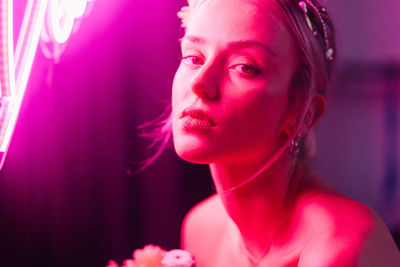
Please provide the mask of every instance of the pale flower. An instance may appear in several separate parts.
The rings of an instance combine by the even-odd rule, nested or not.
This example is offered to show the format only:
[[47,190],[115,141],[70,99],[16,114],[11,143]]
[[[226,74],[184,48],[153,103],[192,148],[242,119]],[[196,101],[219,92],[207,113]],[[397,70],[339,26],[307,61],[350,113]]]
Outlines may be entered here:
[[117,264],[118,263],[112,260],[109,260],[109,262],[107,266],[105,267],[119,267],[119,265]]
[[191,267],[195,265],[195,261],[193,257],[189,252],[185,250],[176,249],[168,252],[165,255],[161,262],[167,266],[170,267]]
[[131,259],[126,259],[128,260],[124,260],[123,264],[124,265],[120,267],[148,267],[144,265],[136,262],[135,260]]
[[[150,244],[151,245],[147,245],[142,249],[136,249],[133,253],[133,260],[134,258],[136,264],[141,264],[138,266],[153,267],[161,267],[164,265],[160,262],[164,258],[165,250],[157,246]],[[132,266],[127,266],[130,267]]]

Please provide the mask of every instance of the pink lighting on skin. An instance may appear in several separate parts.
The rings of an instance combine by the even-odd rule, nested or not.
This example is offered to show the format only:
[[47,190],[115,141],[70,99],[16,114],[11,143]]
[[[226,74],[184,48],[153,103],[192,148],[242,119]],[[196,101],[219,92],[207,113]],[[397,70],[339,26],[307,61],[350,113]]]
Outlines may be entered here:
[[0,170],[2,168],[16,122],[25,91],[28,78],[30,74],[34,57],[38,44],[41,31],[43,26],[51,37],[51,41],[61,43],[66,42],[72,31],[75,19],[84,15],[89,0],[70,0],[66,1],[54,0],[28,0],[27,3],[19,37],[18,36],[15,55],[13,49],[13,8],[11,0],[1,1],[0,12],[0,19],[2,27],[0,41],[0,90],[1,88],[0,102]]
[[[400,256],[387,228],[369,208],[336,192],[298,156],[288,148],[288,142],[299,133],[304,137],[323,113],[325,104],[323,96],[312,95],[312,101],[305,105],[306,112],[298,110],[291,100],[291,89],[301,89],[302,83],[292,83],[295,74],[305,69],[299,68],[301,63],[298,48],[303,45],[290,30],[300,25],[297,19],[288,19],[275,1],[258,2],[238,0],[215,0],[197,6],[189,0],[190,15],[181,44],[182,60],[174,77],[172,89],[172,127],[175,152],[184,160],[194,163],[208,164],[217,193],[194,207],[185,218],[182,230],[182,246],[194,255],[199,266],[379,266],[400,266]],[[182,127],[180,121],[187,114],[193,118],[190,127]],[[216,126],[203,129],[201,121],[213,120]],[[290,5],[298,5],[288,0],[283,8],[291,11]],[[192,114],[183,111],[188,107],[198,111]],[[322,78],[322,74],[313,70],[314,76]],[[300,28],[309,28],[305,19]],[[316,63],[309,63],[314,66],[323,66]]]

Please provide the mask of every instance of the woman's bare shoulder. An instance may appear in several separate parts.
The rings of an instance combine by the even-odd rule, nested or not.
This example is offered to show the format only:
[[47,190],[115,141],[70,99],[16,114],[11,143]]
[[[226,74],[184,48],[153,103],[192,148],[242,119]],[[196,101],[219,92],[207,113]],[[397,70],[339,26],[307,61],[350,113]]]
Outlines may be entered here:
[[209,218],[205,218],[205,216],[209,217],[208,216],[216,213],[220,213],[224,208],[222,203],[220,199],[217,194],[214,194],[209,197],[203,200],[190,209],[190,211],[186,214],[184,222],[185,223],[186,223],[188,219],[190,222],[195,221],[200,222],[204,220],[210,221],[209,220]]
[[303,191],[298,199],[297,206],[297,211],[305,221],[305,225],[309,225],[311,239],[307,242],[300,258],[299,266],[385,266],[400,266],[400,255],[387,227],[377,214],[369,207],[364,204],[346,197],[335,192],[315,186]]
[[226,213],[220,198],[215,194],[195,205],[186,215],[182,225],[181,236],[181,241],[182,247],[190,251],[204,250],[204,247],[208,247],[219,240],[221,234],[223,234],[224,226],[226,222]]

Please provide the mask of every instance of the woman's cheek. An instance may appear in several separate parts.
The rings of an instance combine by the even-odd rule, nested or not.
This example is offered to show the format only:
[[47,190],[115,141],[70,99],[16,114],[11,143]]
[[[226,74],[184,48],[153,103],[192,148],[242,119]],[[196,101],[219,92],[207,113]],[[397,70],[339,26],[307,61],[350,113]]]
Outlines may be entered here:
[[240,134],[239,138],[246,134],[250,134],[247,136],[262,136],[266,138],[274,136],[278,130],[280,122],[285,110],[285,103],[280,103],[280,97],[269,94],[267,90],[260,88],[253,88],[253,90],[240,94],[226,102],[231,111],[230,118],[228,118],[230,128]]
[[190,94],[190,88],[189,86],[191,78],[189,73],[182,67],[182,63],[181,63],[174,77],[172,88],[172,98],[173,102],[178,100],[182,100],[184,98],[189,94]]
[[182,75],[178,68],[178,70],[175,75],[172,86],[172,106],[173,112],[177,112],[176,111],[179,105],[182,101],[183,97],[185,93],[185,88],[188,88],[188,86],[185,81],[185,80],[182,79]]

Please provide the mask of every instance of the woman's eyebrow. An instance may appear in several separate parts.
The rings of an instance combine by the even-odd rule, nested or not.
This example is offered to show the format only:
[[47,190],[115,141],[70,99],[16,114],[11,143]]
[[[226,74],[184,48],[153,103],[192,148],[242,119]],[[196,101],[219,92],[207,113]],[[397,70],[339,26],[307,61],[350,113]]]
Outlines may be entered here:
[[205,38],[188,35],[186,35],[179,39],[180,44],[183,40],[187,40],[193,43],[200,44],[206,44],[207,42]]
[[[271,48],[264,44],[258,41],[252,40],[239,40],[235,41],[232,41],[227,44],[227,48],[230,49],[240,49],[248,47],[255,46],[260,47],[266,50],[271,54],[274,56],[278,56],[277,55]],[[187,35],[179,39],[180,44],[183,40],[185,40],[190,41],[190,42],[198,44],[206,44],[207,40],[201,37]]]
[[240,40],[236,41],[233,41],[228,43],[227,45],[228,49],[240,49],[253,46],[260,47],[266,50],[271,54],[274,56],[277,56],[277,54],[268,46],[258,41],[250,40]]

